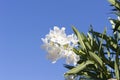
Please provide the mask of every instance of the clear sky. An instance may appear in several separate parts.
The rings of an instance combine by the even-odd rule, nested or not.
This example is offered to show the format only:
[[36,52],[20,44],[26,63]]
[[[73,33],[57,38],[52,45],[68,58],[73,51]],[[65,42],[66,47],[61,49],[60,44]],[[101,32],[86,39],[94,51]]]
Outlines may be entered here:
[[46,52],[39,47],[43,44],[42,43],[41,38],[45,36],[49,31],[51,29],[56,25],[60,27],[64,26],[65,28],[66,26],[66,31],[68,34],[73,32],[71,28],[72,25],[75,25],[79,30],[79,31],[87,33],[90,24],[92,24],[93,25],[95,30],[102,32],[105,26],[107,26],[109,32],[111,28],[110,28],[109,24],[108,17],[111,16],[109,13],[112,8],[110,7],[108,2],[106,1],[108,0],[0,0],[0,80],[64,80],[63,73],[64,73],[68,70],[63,67],[64,61],[60,60],[55,64],[53,64],[48,60],[46,58]]

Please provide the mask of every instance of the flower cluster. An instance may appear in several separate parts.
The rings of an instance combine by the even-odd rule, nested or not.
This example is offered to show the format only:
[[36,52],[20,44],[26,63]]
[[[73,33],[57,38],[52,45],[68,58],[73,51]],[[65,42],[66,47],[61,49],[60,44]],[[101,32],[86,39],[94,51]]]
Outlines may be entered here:
[[78,41],[77,37],[73,34],[69,35],[66,35],[65,30],[65,29],[63,26],[61,29],[56,26],[55,25],[53,30],[50,30],[49,34],[46,35],[44,39],[43,37],[42,40],[44,44],[42,47],[48,52],[48,56],[47,54],[48,59],[49,59],[53,62],[51,63],[55,63],[58,59],[63,58],[67,59],[66,60],[67,65],[68,64],[72,64],[76,65],[79,60],[79,56],[77,55],[73,52],[73,48],[78,45],[78,43],[77,45]]

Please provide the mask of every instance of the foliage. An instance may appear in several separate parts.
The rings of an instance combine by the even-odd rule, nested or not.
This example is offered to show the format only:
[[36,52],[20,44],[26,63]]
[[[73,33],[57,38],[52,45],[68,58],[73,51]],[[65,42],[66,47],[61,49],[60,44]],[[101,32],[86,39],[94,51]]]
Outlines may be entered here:
[[91,26],[89,31],[87,35],[78,31],[74,26],[72,28],[74,32],[77,36],[79,41],[78,44],[79,44],[77,48],[74,49],[74,52],[78,55],[80,56],[80,60],[78,62],[76,66],[65,65],[66,68],[71,69],[65,73],[65,77],[72,76],[70,75],[75,76],[70,80],[76,80],[74,79],[81,80],[82,80],[82,78],[97,80],[106,80],[112,78],[117,78],[115,79],[120,80],[120,1],[116,0],[109,0],[109,1],[114,8],[113,11],[114,14],[118,16],[118,19],[109,19],[112,25],[113,29],[113,35],[111,36],[107,35],[106,30],[105,28],[103,33],[100,33],[93,30],[92,26]]

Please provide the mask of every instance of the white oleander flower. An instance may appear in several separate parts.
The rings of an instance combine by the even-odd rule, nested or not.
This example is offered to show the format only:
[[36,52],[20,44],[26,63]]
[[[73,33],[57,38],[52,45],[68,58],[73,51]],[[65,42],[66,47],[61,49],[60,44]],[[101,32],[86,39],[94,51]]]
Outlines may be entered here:
[[52,43],[54,42],[48,42],[50,41],[46,39],[48,38],[43,39],[42,37],[42,41],[44,42],[44,45],[42,45],[42,48],[46,50],[48,52],[47,57],[49,59],[53,62],[51,63],[55,63],[58,59],[60,59],[62,55],[60,54],[60,50],[59,45]]
[[67,39],[66,33],[65,32],[65,28],[63,26],[60,30],[56,25],[54,28],[54,30],[50,30],[50,31],[48,35],[45,36],[51,40],[49,41],[55,42],[53,43],[57,43],[63,45],[64,45],[69,43]]
[[71,64],[71,63],[75,65],[77,64],[77,63],[80,59],[78,55],[77,55],[71,50],[70,52],[69,50],[66,56],[66,62],[67,64]]
[[54,63],[63,56],[60,54],[60,49],[57,47],[51,47],[49,48],[51,49],[47,50],[49,54],[47,54],[47,58],[51,60],[52,62],[53,63]]
[[78,41],[77,36],[73,34],[69,35],[68,36],[68,40],[70,41],[70,45],[74,47],[75,46],[77,45]]
[[66,60],[67,65],[68,64],[72,64],[76,65],[79,59],[79,56],[74,53],[72,49],[77,45],[78,40],[76,36],[74,34],[70,35],[67,36],[65,32],[65,28],[63,26],[61,29],[56,26],[55,26],[53,30],[50,30],[49,34],[47,34],[45,38],[42,38],[43,43],[44,43],[43,47],[48,53],[47,58],[50,59],[54,64],[58,59],[63,58],[67,59]]

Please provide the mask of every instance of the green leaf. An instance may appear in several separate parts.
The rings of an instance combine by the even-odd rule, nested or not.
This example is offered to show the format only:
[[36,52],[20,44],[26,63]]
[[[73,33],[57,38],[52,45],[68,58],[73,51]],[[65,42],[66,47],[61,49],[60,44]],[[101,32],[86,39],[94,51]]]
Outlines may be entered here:
[[119,9],[120,9],[120,2],[119,2],[116,0],[108,0],[112,5]]
[[84,43],[82,34],[73,26],[72,28],[74,32],[77,36],[79,40],[80,44],[84,50],[87,50]]
[[90,33],[87,34],[90,42],[91,46],[93,46],[93,39]]
[[120,30],[120,21],[115,19],[108,19],[111,20],[113,23],[113,33],[117,31],[119,32]]
[[103,37],[106,33],[106,28],[105,28],[103,33],[101,37],[100,45],[98,53],[100,54],[102,47],[103,41]]
[[86,53],[80,49],[79,51],[80,55],[85,55]]
[[89,50],[89,54],[92,59],[98,64],[102,67],[103,67],[103,62],[99,56],[98,56],[94,53],[90,51]]
[[85,66],[88,66],[90,64],[95,64],[91,61],[89,60],[87,61],[86,61],[80,64],[74,68],[65,73],[65,76],[69,75],[76,74],[85,68],[87,67]]
[[115,73],[117,80],[119,80],[120,79],[119,74],[119,70],[117,62],[115,60],[115,65],[114,63],[115,69]]
[[119,64],[119,59],[120,47],[119,47],[116,53],[115,61],[114,65],[115,71],[115,75],[117,79],[118,80],[120,79],[120,77],[119,66],[120,62]]
[[83,36],[83,40],[85,45],[87,49],[88,50],[92,50],[92,48],[90,44],[91,44],[91,41],[87,40],[90,38],[88,36],[84,36],[86,35],[82,33],[81,35]]
[[95,36],[101,38],[105,40],[107,44],[104,45],[109,46],[109,48],[110,48],[114,51],[116,51],[117,47],[118,47],[116,43],[116,41],[112,36],[108,36],[104,34],[98,32],[92,31],[93,32],[89,31]]

